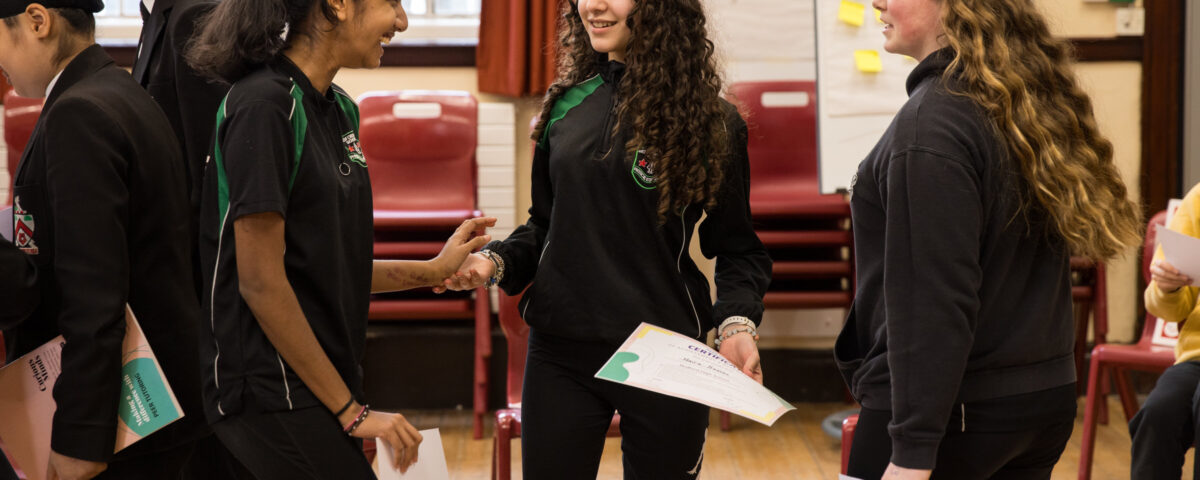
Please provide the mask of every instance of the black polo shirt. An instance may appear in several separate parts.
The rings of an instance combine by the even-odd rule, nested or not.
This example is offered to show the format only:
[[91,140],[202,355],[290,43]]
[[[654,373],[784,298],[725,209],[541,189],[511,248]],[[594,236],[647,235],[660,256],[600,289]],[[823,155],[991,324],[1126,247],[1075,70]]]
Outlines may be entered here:
[[316,91],[302,72],[283,56],[234,84],[218,112],[213,154],[206,168],[200,215],[200,251],[205,278],[203,357],[206,362],[205,406],[211,422],[241,411],[245,395],[252,395],[264,411],[279,411],[314,406],[320,403],[273,347],[239,292],[233,223],[242,216],[265,212],[279,212],[286,220],[285,272],[308,322],[328,357],[353,393],[361,398],[361,362],[370,290],[373,246],[372,199],[366,164],[358,143],[358,111],[352,99],[335,84],[326,94]]

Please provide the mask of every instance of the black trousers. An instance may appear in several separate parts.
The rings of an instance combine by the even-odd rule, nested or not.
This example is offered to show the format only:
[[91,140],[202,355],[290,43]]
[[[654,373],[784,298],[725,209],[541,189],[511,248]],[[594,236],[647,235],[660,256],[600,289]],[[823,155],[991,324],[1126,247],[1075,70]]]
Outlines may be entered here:
[[215,433],[211,433],[196,441],[194,450],[184,466],[180,480],[205,480],[237,478],[237,473],[244,470],[240,463],[224,446]]
[[[960,480],[988,479],[1005,480],[1028,480],[1049,479],[1053,468],[1064,450],[1073,429],[1076,405],[1075,386],[1071,384],[1044,391],[957,405],[952,413],[945,435],[941,441],[931,479]],[[892,451],[888,425],[892,418],[890,411],[862,408],[850,452],[848,474],[852,477],[868,480],[880,479],[889,464]],[[967,422],[962,421],[965,408]]]
[[189,442],[183,445],[160,452],[156,452],[117,462],[109,463],[106,470],[92,480],[150,480],[179,479],[185,464],[194,451],[194,442]]
[[[1131,478],[1135,480],[1152,479],[1180,479],[1187,450],[1200,442],[1200,429],[1197,425],[1200,413],[1200,362],[1185,362],[1169,367],[1159,379],[1141,409],[1128,424],[1132,441]],[[1194,475],[1200,479],[1200,464],[1193,466]]]
[[522,443],[523,475],[526,480],[596,479],[607,429],[615,411],[620,413],[624,478],[662,480],[697,478],[701,466],[709,414],[707,406],[595,378],[595,374],[617,348],[609,345],[569,340],[531,332],[523,388],[522,411]]
[[245,412],[224,419],[213,425],[213,430],[227,449],[241,464],[232,466],[236,480],[376,480],[375,476],[362,451],[362,442],[345,434],[332,413],[322,406],[279,412],[258,412],[251,402],[247,402]]

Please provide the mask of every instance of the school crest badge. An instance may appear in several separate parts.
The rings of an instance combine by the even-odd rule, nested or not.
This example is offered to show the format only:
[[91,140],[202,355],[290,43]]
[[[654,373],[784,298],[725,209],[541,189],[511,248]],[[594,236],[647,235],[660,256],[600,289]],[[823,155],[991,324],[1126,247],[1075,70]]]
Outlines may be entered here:
[[13,236],[14,245],[27,254],[32,255],[37,255],[39,250],[34,240],[35,221],[33,215],[23,209],[20,203],[20,196],[14,197],[13,218],[14,225]]
[[354,132],[348,132],[343,135],[342,139],[346,149],[348,158],[353,162],[363,167],[367,166],[361,145]]
[[656,188],[656,180],[653,163],[645,157],[645,150],[638,150],[635,154],[632,164],[631,170],[631,174],[636,184],[643,189],[651,190]]

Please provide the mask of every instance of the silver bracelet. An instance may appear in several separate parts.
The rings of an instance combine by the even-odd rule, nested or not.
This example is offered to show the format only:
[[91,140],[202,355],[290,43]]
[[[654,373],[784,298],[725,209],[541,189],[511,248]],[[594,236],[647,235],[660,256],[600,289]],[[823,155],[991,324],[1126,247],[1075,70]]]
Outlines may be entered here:
[[486,286],[491,286],[495,285],[502,280],[505,270],[505,264],[503,258],[499,254],[487,249],[483,249],[479,253],[492,262],[495,268],[494,274],[489,279]]

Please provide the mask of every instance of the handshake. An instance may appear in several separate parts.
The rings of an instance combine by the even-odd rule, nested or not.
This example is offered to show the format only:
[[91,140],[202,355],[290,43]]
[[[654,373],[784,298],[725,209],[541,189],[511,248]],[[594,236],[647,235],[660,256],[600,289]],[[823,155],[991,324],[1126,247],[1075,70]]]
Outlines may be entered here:
[[490,217],[471,218],[460,225],[447,241],[440,254],[431,261],[436,271],[440,273],[441,282],[432,286],[435,293],[442,293],[448,290],[460,291],[473,289],[484,285],[496,274],[500,260],[494,261],[487,256],[474,251],[485,245],[492,238],[485,234],[485,228],[495,226],[496,218]]

